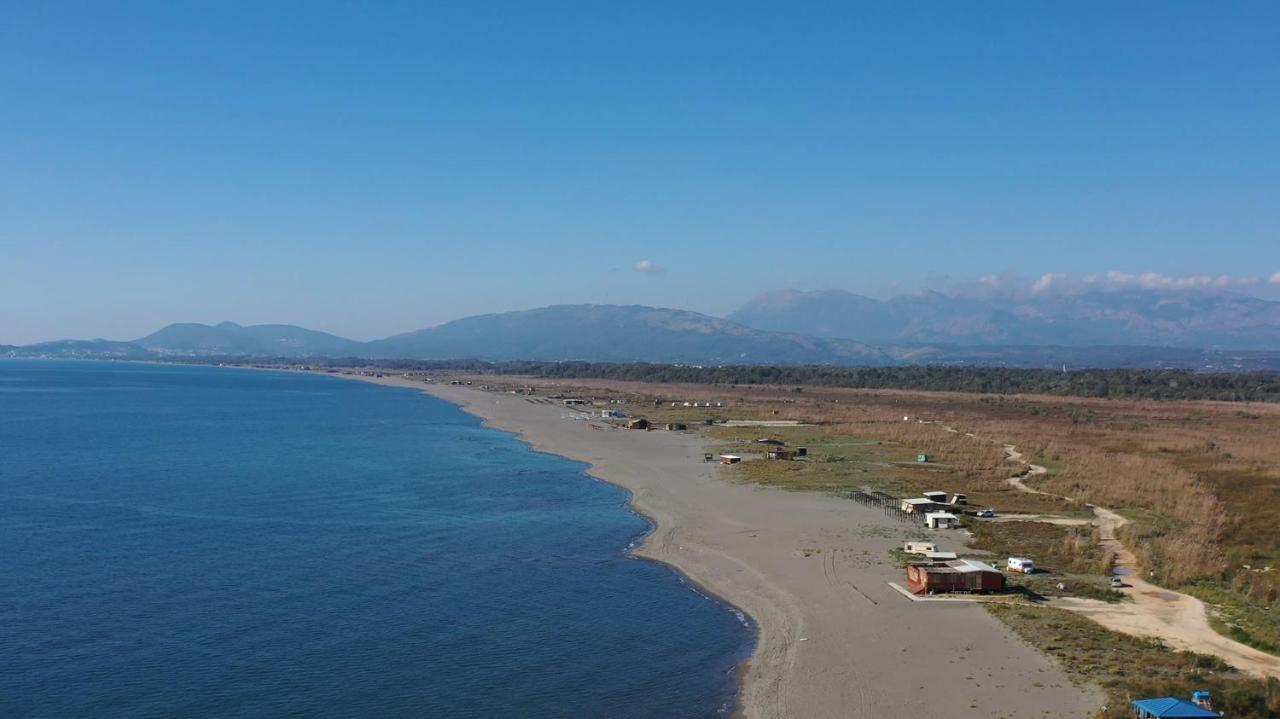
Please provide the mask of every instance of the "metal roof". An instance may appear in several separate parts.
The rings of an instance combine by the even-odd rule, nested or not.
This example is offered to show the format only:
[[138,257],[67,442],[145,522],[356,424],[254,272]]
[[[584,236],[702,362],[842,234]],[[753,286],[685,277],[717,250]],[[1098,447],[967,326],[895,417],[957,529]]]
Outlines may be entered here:
[[1146,714],[1142,716],[1176,719],[1221,718],[1222,714],[1201,707],[1189,701],[1173,697],[1134,700],[1131,705]]
[[998,572],[998,570],[988,564],[976,560],[968,559],[959,559],[946,564],[960,572],[976,572],[980,571],[987,572]]

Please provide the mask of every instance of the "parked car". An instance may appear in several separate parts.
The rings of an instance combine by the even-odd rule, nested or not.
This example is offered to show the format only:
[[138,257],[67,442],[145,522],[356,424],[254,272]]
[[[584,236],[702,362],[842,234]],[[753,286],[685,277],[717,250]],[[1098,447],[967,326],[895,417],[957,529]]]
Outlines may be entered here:
[[1121,588],[1125,586],[1124,582],[1122,577],[1118,576],[1112,576],[1110,579],[1110,586],[1113,588]]
[[982,518],[991,518],[996,516],[996,512],[992,509],[988,508],[977,511],[975,516]]

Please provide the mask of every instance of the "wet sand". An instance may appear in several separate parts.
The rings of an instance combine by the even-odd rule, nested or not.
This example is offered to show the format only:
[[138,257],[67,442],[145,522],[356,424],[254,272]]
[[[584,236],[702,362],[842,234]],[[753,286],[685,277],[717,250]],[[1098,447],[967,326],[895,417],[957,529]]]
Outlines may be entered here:
[[[633,431],[565,418],[566,408],[464,387],[425,384],[398,377],[358,377],[383,384],[417,388],[457,404],[494,427],[516,433],[534,448],[590,463],[590,475],[630,490],[634,508],[654,521],[655,528],[634,554],[669,564],[749,616],[757,635],[756,649],[743,668],[737,714],[749,718],[923,716],[936,717],[1087,717],[1102,704],[1100,691],[1075,687],[1053,662],[1020,640],[976,603],[912,602],[887,584],[904,581],[903,570],[893,565],[887,552],[908,537],[908,529],[873,509],[832,496],[733,483],[719,478],[719,464],[703,463],[704,439],[688,432]],[[936,538],[948,549],[961,543],[944,532]]]

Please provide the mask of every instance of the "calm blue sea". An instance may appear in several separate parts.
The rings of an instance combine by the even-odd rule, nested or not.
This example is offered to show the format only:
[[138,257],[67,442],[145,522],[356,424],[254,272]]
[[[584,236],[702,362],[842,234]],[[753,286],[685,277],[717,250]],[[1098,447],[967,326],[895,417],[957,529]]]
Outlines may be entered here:
[[114,363],[0,360],[0,717],[709,717],[725,712],[735,687],[734,667],[750,648],[750,631],[730,608],[704,596],[665,566],[627,557],[626,549],[648,526],[627,509],[625,492],[588,478],[580,464],[530,450],[508,434],[487,429],[452,405],[415,392],[326,377],[226,369]]

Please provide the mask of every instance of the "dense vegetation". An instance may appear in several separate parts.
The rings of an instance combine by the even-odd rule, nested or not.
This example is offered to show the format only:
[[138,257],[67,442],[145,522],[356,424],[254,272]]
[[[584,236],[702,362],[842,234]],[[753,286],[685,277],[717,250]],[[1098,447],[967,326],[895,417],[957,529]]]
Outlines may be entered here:
[[594,379],[722,385],[800,385],[872,389],[927,390],[990,394],[1037,394],[1119,399],[1202,400],[1280,402],[1280,372],[1199,373],[1188,370],[1088,369],[1065,372],[1035,369],[933,366],[879,367],[783,366],[745,365],[701,366],[643,363],[430,361],[384,361],[344,360],[317,364],[371,365],[394,370],[452,370],[480,373],[519,374],[558,379]]

